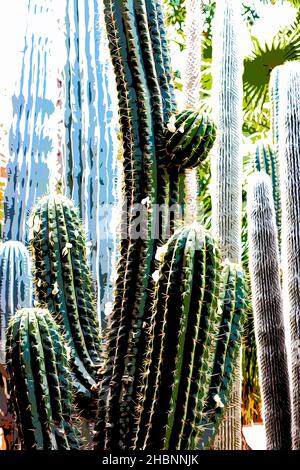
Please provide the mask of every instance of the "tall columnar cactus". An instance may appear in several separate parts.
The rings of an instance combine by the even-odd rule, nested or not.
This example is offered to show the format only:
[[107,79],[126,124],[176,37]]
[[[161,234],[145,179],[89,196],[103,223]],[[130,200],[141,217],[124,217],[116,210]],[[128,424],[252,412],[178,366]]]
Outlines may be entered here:
[[65,193],[74,200],[83,223],[88,243],[87,255],[97,286],[98,317],[105,325],[104,316],[106,303],[112,301],[113,279],[112,279],[116,248],[116,230],[113,225],[116,206],[118,202],[118,183],[119,175],[117,158],[118,154],[117,125],[117,117],[115,111],[115,80],[109,63],[108,50],[100,3],[96,0],[85,2],[74,0],[66,0],[65,21],[63,26],[66,44],[65,56],[66,60],[63,76],[63,100],[65,112],[64,116],[65,130],[62,137],[62,179]]
[[[132,381],[128,375],[122,377],[123,384],[129,383],[132,388],[136,388],[135,395],[137,399],[132,414],[126,412],[131,403],[125,403],[124,411],[117,419],[105,402],[100,400],[97,444],[98,450],[117,448],[130,449],[194,449],[205,428],[203,424],[204,415],[211,426],[211,433],[205,436],[205,445],[209,443],[215,432],[219,413],[216,409],[222,397],[226,404],[241,337],[241,322],[244,296],[242,275],[233,268],[227,266],[221,279],[220,255],[217,247],[210,235],[199,226],[195,224],[178,230],[166,244],[158,249],[157,258],[161,260],[158,270],[153,273],[155,285],[150,323],[147,332],[147,348],[136,352],[143,357],[143,366],[138,373],[139,381]],[[225,300],[220,302],[220,291],[225,287]]]
[[[105,347],[104,377],[100,384],[100,410],[97,439],[100,447],[131,446],[135,424],[135,407],[139,400],[139,387],[144,360],[144,353],[149,342],[150,314],[154,281],[151,275],[156,268],[155,254],[161,240],[165,239],[167,226],[173,230],[176,222],[173,217],[166,217],[158,212],[157,204],[171,205],[179,200],[179,174],[182,169],[198,163],[202,156],[192,149],[191,141],[196,135],[187,133],[194,120],[182,132],[177,132],[176,124],[180,118],[173,115],[175,110],[161,6],[159,1],[105,0],[105,15],[110,49],[118,85],[121,130],[123,137],[123,164],[124,168],[122,228],[120,254],[114,308],[110,318]],[[197,114],[193,117],[198,119],[198,126],[192,129],[206,135],[207,125],[201,125],[202,121]],[[137,217],[136,210],[142,211],[141,231],[136,234]],[[176,152],[181,152],[184,144],[188,149],[185,160],[177,159]],[[167,152],[166,142],[169,131],[175,137]],[[209,139],[201,139],[204,152]],[[184,135],[189,136],[184,143]],[[104,443],[100,444],[104,435]]]
[[24,52],[20,78],[18,80],[19,89],[12,99],[13,109],[13,122],[10,131],[10,155],[7,166],[7,184],[4,197],[4,203],[5,219],[3,231],[4,240],[12,240],[26,241],[26,220],[29,212],[36,199],[46,192],[49,178],[48,158],[52,150],[52,129],[50,120],[54,113],[55,108],[50,95],[50,82],[49,51],[51,47],[51,41],[46,34],[49,29],[49,23],[51,19],[51,10],[52,0],[48,0],[42,4],[36,0],[29,0],[28,5],[28,29],[25,38]]
[[258,349],[259,372],[262,392],[264,421],[265,425],[267,450],[291,449],[291,419],[289,381],[283,312],[283,303],[280,279],[280,268],[278,244],[271,180],[265,172],[255,172],[249,180],[248,193],[248,216],[249,238],[250,270],[255,323],[255,331]]
[[30,246],[33,256],[35,289],[37,298],[42,305],[46,305],[49,310],[61,327],[71,351],[70,363],[77,380],[78,391],[83,397],[90,398],[94,393],[96,371],[100,364],[100,349],[99,326],[97,319],[92,289],[92,284],[85,253],[85,239],[78,215],[73,203],[64,196],[56,194],[42,197],[34,208],[29,220],[30,234]]
[[27,249],[21,242],[13,241],[9,241],[0,245],[0,362],[4,364],[5,336],[5,330],[7,327],[9,319],[15,314],[16,310],[25,307],[30,307],[32,303],[31,261],[29,253]]
[[269,90],[270,95],[271,113],[271,135],[272,143],[277,154],[279,150],[279,135],[280,131],[279,126],[279,105],[280,93],[281,73],[282,70],[284,74],[284,65],[280,65],[275,67],[272,71],[270,75]]
[[279,240],[281,239],[280,235],[281,231],[281,204],[280,183],[279,166],[278,155],[278,151],[271,146],[267,144],[259,144],[256,149],[254,166],[256,171],[264,171],[271,177],[273,197],[275,210],[276,222]]
[[299,310],[300,294],[299,288],[300,276],[299,248],[300,232],[300,220],[299,216],[300,210],[300,176],[299,172],[300,162],[300,64],[296,62],[291,62],[284,65],[281,69],[279,112],[280,119],[279,124],[279,146],[282,194],[282,249],[283,271],[283,291],[287,293],[283,303],[286,310],[286,316],[289,320],[289,340],[290,354],[291,390],[292,414],[292,446],[294,450],[300,449],[300,365],[299,357],[300,325],[300,314]]
[[68,368],[68,361],[63,339],[55,322],[46,309],[24,309],[18,311],[10,321],[7,336],[7,357],[8,387],[12,406],[16,416],[19,436],[23,450],[60,450],[75,449],[79,447],[78,436],[72,425],[72,420],[71,416],[74,412],[72,382],[72,376]]
[[[241,147],[242,125],[242,59],[240,34],[243,26],[241,18],[241,11],[235,0],[226,0],[217,2],[214,21],[213,34],[213,93],[215,100],[215,111],[218,134],[212,157],[211,169],[212,175],[212,226],[214,236],[219,240],[222,257],[227,258],[232,262],[239,263],[241,258],[241,214],[242,192],[242,162]],[[228,409],[228,413],[220,430],[219,446],[224,449],[239,449],[241,445],[241,380],[238,373],[233,392],[232,405]]]

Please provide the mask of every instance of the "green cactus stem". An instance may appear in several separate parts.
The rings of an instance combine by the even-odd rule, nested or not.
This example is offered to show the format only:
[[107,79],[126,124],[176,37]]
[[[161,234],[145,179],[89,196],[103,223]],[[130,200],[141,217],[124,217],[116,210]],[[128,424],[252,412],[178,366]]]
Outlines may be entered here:
[[85,236],[76,210],[72,202],[64,196],[57,194],[42,197],[33,210],[29,222],[30,234],[29,232],[30,246],[34,263],[34,273],[35,291],[40,304],[46,306],[55,319],[61,326],[67,342],[71,350],[71,365],[77,379],[79,390],[85,398],[90,398],[95,386],[96,372],[100,365],[100,347],[99,328],[93,294],[91,276],[88,269],[85,247]]
[[12,406],[16,416],[19,436],[23,450],[58,450],[79,449],[79,443],[77,433],[72,427],[71,416],[74,410],[72,398],[73,393],[71,374],[68,368],[67,354],[63,339],[55,322],[49,312],[44,309],[20,309],[11,320],[7,331],[7,357],[8,387]]
[[256,146],[254,166],[256,171],[264,171],[271,177],[272,183],[273,198],[274,202],[277,228],[279,241],[281,240],[281,205],[280,182],[278,152],[273,149],[271,145],[265,144],[261,144]]
[[215,357],[209,390],[203,413],[203,417],[201,423],[200,438],[197,444],[197,449],[204,449],[209,446],[221,423],[224,416],[225,404],[229,402],[230,394],[235,376],[235,370],[237,363],[242,340],[243,325],[245,320],[246,292],[246,285],[244,273],[238,265],[225,261],[222,275],[221,320],[215,352]]

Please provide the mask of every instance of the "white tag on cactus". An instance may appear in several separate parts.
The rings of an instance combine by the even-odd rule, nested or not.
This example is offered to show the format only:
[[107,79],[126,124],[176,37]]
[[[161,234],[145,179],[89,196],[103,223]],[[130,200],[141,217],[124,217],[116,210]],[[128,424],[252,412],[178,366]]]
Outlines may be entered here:
[[153,279],[155,283],[157,283],[159,279],[159,270],[155,270],[157,271],[154,271],[152,275],[152,279]]
[[184,132],[185,127],[183,123],[179,128],[180,129],[178,129],[180,133],[184,133]]
[[35,232],[39,232],[41,225],[41,221],[39,217],[38,216],[34,216],[33,225],[33,229]]
[[176,117],[173,113],[170,118],[168,123],[167,124],[167,128],[169,131],[170,132],[175,132],[176,130],[175,124],[176,120]]
[[144,205],[148,206],[149,203],[150,205],[151,201],[149,196],[145,197],[147,198],[142,199],[141,204]]
[[62,257],[67,256],[68,252],[68,250],[72,248],[73,245],[70,243],[66,243],[66,244],[62,251],[62,256],[64,256]]
[[53,290],[52,291],[52,295],[57,295],[59,292],[57,280],[54,284]]
[[78,238],[80,234],[78,230],[76,229],[75,228],[74,233],[75,238]]
[[219,408],[224,408],[224,405],[222,401],[221,400],[221,399],[218,394],[215,394],[213,398],[216,403],[216,406]]
[[162,262],[163,259],[165,254],[166,254],[167,250],[167,245],[163,245],[163,246],[158,247],[155,255],[155,259],[161,262]]
[[105,305],[104,310],[105,316],[109,316],[111,313],[113,309],[113,302],[109,301],[110,302],[106,302]]

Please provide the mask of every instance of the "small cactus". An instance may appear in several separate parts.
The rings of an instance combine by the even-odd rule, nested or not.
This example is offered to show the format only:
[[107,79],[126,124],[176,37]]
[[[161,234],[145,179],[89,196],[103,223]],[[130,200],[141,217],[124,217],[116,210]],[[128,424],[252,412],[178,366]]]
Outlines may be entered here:
[[96,372],[100,364],[100,346],[99,327],[93,295],[91,276],[89,272],[85,251],[85,239],[78,215],[72,202],[61,194],[43,196],[34,208],[29,220],[29,230],[30,246],[33,257],[35,290],[37,298],[41,305],[46,305],[48,309],[55,319],[61,326],[67,342],[71,350],[71,365],[77,379],[79,388],[84,396],[89,398],[95,386]]
[[71,417],[74,410],[72,397],[73,395],[71,374],[68,368],[67,354],[64,343],[57,326],[48,311],[44,309],[19,309],[10,322],[7,334],[7,356],[8,388],[12,407],[16,415],[17,420],[18,432],[22,450],[60,450],[75,449],[79,447],[78,437],[72,426]]

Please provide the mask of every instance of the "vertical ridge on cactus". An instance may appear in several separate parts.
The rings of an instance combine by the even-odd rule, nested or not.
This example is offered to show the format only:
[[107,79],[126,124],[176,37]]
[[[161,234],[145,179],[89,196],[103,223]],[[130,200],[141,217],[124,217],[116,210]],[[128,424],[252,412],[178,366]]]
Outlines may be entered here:
[[9,140],[10,154],[7,165],[7,183],[4,196],[4,214],[3,239],[25,241],[27,236],[26,219],[32,205],[36,200],[48,190],[49,171],[48,158],[52,148],[52,136],[48,129],[51,128],[50,119],[54,114],[54,104],[49,98],[49,76],[51,72],[49,65],[51,42],[42,28],[46,21],[49,27],[51,19],[52,0],[45,1],[42,6],[38,0],[29,0],[28,5],[28,29],[29,33],[25,35],[24,51],[18,90],[12,99],[13,107],[13,117]]
[[16,310],[25,307],[30,307],[32,303],[32,290],[30,254],[23,243],[16,241],[9,241],[0,245],[0,362],[4,363],[2,356],[4,357],[5,345],[5,331],[11,317],[15,314]]
[[[241,215],[242,193],[242,163],[241,148],[242,126],[242,65],[241,42],[238,36],[242,30],[241,12],[235,0],[225,0],[221,2],[217,2],[213,30],[213,93],[215,97],[215,110],[218,133],[211,164],[212,182],[212,222],[213,234],[219,242],[222,258],[228,258],[231,262],[239,263],[241,258]],[[229,406],[227,415],[224,420],[216,444],[223,449],[232,450],[241,448],[241,380],[237,372],[237,378],[233,390],[233,406]]]
[[63,341],[56,324],[47,309],[20,309],[10,321],[7,337],[7,354],[8,386],[12,405],[17,418],[19,436],[23,450],[57,450],[78,449],[79,445],[78,436],[72,427],[71,416],[73,412],[72,395],[72,378],[67,363],[67,356]]
[[258,351],[259,373],[262,393],[264,421],[266,432],[266,440],[267,450],[291,449],[291,420],[289,382],[283,311],[283,304],[280,280],[280,268],[278,242],[271,182],[269,176],[263,172],[255,172],[248,182],[248,195],[247,200],[249,242],[250,269],[255,326]]
[[291,386],[292,422],[291,426],[292,432],[292,447],[295,451],[300,449],[300,377],[299,344],[300,333],[299,324],[299,283],[300,275],[299,252],[300,228],[299,208],[300,196],[300,176],[299,171],[300,161],[300,62],[291,62],[284,65],[280,70],[279,130],[279,157],[281,174],[282,200],[282,249],[283,271],[283,286],[285,312],[289,323],[288,344],[290,349],[288,356],[290,363]]
[[30,246],[33,256],[34,266],[35,292],[41,305],[46,305],[50,312],[62,327],[68,345],[71,349],[71,365],[78,382],[77,384],[82,394],[89,398],[95,385],[96,371],[100,364],[100,345],[99,330],[92,290],[92,284],[85,253],[85,237],[77,213],[72,202],[64,196],[57,194],[43,197],[34,208],[29,220],[30,232]]

